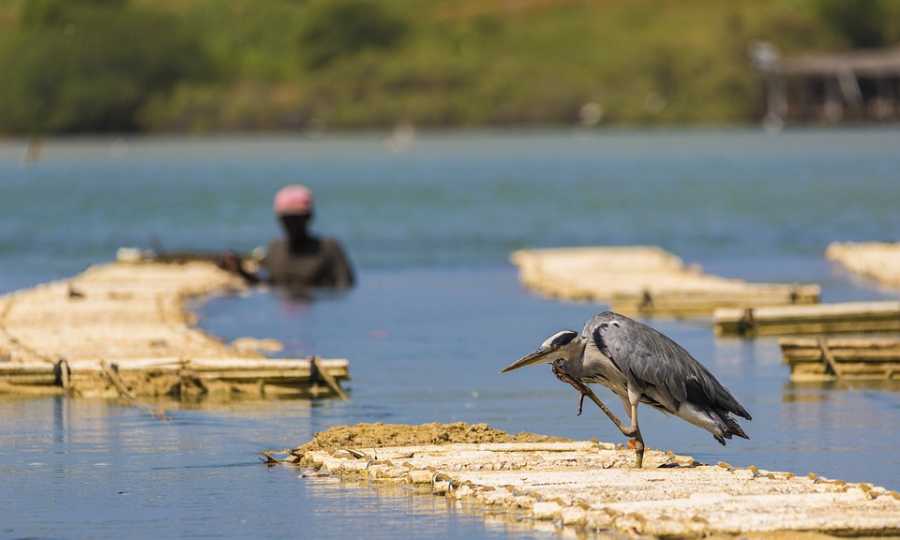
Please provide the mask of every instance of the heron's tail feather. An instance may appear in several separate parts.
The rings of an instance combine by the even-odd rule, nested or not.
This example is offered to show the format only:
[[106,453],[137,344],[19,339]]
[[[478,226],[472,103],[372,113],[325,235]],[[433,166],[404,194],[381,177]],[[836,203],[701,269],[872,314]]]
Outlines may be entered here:
[[[744,431],[734,418],[731,417],[727,411],[716,411],[716,415],[721,422],[720,427],[722,431],[721,436],[727,439],[731,439],[733,435],[749,440],[749,436]],[[724,444],[724,441],[719,440],[720,443]]]
[[724,419],[728,429],[729,435],[735,435],[742,438],[749,440],[750,438],[743,430],[739,424],[735,420],[728,416],[727,415]]
[[734,404],[737,406],[732,408],[730,412],[745,419],[749,421],[752,420],[752,416],[750,414],[745,408],[735,401]]

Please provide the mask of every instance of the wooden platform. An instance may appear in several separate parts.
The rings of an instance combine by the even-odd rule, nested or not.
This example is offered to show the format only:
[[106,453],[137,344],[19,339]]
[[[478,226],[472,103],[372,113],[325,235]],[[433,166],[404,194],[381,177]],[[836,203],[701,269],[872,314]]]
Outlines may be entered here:
[[832,338],[783,338],[779,340],[784,360],[790,367],[792,380],[797,382],[847,380],[900,380],[900,337],[854,337]]
[[865,243],[831,243],[826,250],[826,258],[842,265],[852,272],[876,282],[881,285],[889,288],[900,289],[900,243],[863,242]]
[[820,291],[819,285],[750,283],[739,279],[729,279],[704,273],[699,266],[686,266],[680,258],[657,247],[647,246],[588,247],[514,251],[510,259],[519,269],[521,281],[525,286],[545,296],[567,300],[600,302],[609,304],[613,310],[626,314],[685,317],[709,316],[716,308],[818,303]]
[[[88,360],[62,361],[56,364],[44,362],[0,362],[0,392],[40,395],[46,395],[70,393],[82,397],[118,397],[139,398],[177,397],[183,399],[213,398],[218,400],[240,397],[274,398],[311,397],[334,394],[320,375],[310,359],[198,358],[192,359],[166,358],[140,359],[130,358],[122,360]],[[336,380],[348,379],[348,362],[342,359],[318,360],[320,367]]]
[[194,327],[195,317],[184,307],[188,299],[243,289],[243,281],[207,262],[190,262],[182,264],[118,263],[95,266],[72,279],[46,284],[0,297],[0,392],[31,394],[66,393],[77,396],[125,397],[129,398],[170,396],[186,398],[242,396],[265,397],[301,396],[340,393],[338,382],[349,377],[347,360],[322,361],[309,359],[269,360],[251,348],[230,346]]
[[474,507],[495,514],[502,512],[521,523],[548,524],[575,534],[594,533],[625,536],[706,537],[713,535],[760,534],[788,538],[791,532],[822,533],[849,536],[900,535],[900,493],[867,484],[859,484],[761,469],[699,464],[689,457],[647,450],[644,469],[632,469],[633,452],[601,441],[535,442],[444,444],[430,444],[380,448],[355,447],[297,450],[292,459],[312,469],[306,476],[325,476],[390,485],[405,484],[422,492],[460,501],[456,508]]
[[742,309],[717,309],[714,313],[715,334],[721,336],[752,336],[806,334],[858,333],[873,332],[900,332],[900,302],[894,301],[860,302],[836,303],[802,306],[779,306]]

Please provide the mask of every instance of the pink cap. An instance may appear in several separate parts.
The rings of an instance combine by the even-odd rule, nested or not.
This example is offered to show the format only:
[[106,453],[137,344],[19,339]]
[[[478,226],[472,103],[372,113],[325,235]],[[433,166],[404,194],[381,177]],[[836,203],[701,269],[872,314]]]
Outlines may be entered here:
[[308,214],[312,211],[313,205],[313,201],[312,192],[305,186],[299,184],[286,186],[279,190],[275,197],[273,206],[275,213],[280,215],[293,214]]

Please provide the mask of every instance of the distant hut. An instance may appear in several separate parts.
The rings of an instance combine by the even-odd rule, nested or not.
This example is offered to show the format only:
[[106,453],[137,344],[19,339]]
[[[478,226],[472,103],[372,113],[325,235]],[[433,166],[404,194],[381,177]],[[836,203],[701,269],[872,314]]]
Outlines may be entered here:
[[765,79],[766,123],[779,125],[785,122],[818,122],[835,123],[843,121],[863,121],[886,122],[900,120],[900,48],[855,51],[838,53],[806,54],[782,59],[773,45],[763,43],[755,45],[752,51],[754,63]]

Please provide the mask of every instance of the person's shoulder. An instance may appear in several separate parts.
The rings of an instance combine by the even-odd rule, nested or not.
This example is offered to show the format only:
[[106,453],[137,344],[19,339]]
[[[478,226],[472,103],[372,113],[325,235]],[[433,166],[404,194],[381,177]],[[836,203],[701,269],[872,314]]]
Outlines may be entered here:
[[285,240],[281,238],[274,238],[268,242],[265,248],[263,256],[263,260],[269,260],[273,258],[281,256],[287,252],[287,244]]
[[348,257],[341,242],[335,238],[331,237],[323,237],[321,240],[321,244],[320,252],[331,258],[338,259],[344,261],[348,261]]
[[319,240],[321,246],[323,250],[334,251],[343,251],[343,247],[340,241],[333,237],[321,237]]

